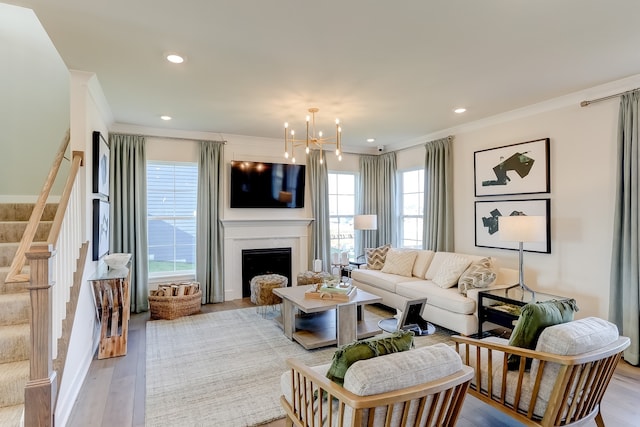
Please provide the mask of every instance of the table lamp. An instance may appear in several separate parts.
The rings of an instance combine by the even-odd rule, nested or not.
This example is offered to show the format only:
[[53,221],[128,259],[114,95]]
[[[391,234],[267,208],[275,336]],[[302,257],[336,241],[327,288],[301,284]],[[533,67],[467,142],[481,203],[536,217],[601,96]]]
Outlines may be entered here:
[[354,230],[377,230],[377,215],[365,214],[367,215],[355,215],[354,220]]
[[543,242],[546,236],[546,218],[543,216],[513,215],[511,216],[500,216],[498,226],[500,240],[505,241],[515,241],[519,242],[519,286],[524,290],[534,293],[535,292],[525,285],[524,280],[523,257],[523,242]]
[[[359,215],[354,215],[354,230],[377,230],[377,215],[373,214],[363,214]],[[356,260],[364,256],[364,254],[357,257]]]

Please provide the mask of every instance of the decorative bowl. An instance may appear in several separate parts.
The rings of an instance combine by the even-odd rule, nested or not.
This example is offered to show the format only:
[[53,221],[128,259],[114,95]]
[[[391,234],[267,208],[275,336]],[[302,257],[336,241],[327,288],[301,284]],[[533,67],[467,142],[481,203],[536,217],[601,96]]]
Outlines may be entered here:
[[113,253],[104,256],[103,259],[109,268],[114,270],[121,269],[126,267],[132,255],[128,253]]

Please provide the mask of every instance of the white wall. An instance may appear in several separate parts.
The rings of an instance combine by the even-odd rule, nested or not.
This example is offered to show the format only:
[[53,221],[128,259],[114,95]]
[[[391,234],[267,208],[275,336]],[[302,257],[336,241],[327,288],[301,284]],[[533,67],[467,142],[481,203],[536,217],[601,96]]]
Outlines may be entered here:
[[[519,114],[517,118],[488,120],[481,126],[470,126],[454,131],[454,175],[455,249],[459,252],[497,257],[504,266],[518,269],[517,251],[475,247],[474,201],[484,200],[551,198],[551,254],[525,252],[524,261],[527,283],[535,289],[576,298],[580,309],[576,317],[596,316],[607,318],[608,312],[610,263],[612,240],[615,189],[616,147],[618,100],[610,100],[582,108],[576,102],[547,111],[528,115]],[[525,196],[474,197],[474,151],[538,139],[550,137],[550,153],[551,193]],[[398,152],[398,168],[410,168],[413,158],[424,158],[424,150],[421,146]]]
[[66,424],[95,352],[99,338],[99,332],[93,295],[88,280],[98,272],[105,268],[104,262],[92,261],[91,253],[92,237],[92,163],[92,131],[99,131],[107,136],[107,124],[112,121],[110,111],[96,77],[93,73],[71,71],[71,150],[84,151],[85,158],[84,165],[80,170],[84,196],[83,241],[89,241],[89,251],[83,277],[63,378],[60,387],[56,412],[56,423],[62,426]]
[[[34,202],[41,190],[52,164],[54,156],[69,126],[69,71],[32,10],[0,3],[0,56],[2,63],[0,67],[0,202]],[[58,179],[51,193],[60,196],[64,184],[64,179]],[[64,160],[59,176],[67,177],[68,163]]]

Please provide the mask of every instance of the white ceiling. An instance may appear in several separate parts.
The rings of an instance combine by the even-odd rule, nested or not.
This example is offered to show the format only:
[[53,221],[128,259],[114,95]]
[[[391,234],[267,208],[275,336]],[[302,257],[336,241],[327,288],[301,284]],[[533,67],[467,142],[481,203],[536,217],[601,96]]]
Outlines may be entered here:
[[[286,120],[302,133],[307,108],[318,107],[317,124],[330,132],[335,117],[341,117],[345,150],[360,151],[380,145],[391,147],[456,126],[640,73],[640,0],[408,0],[400,1],[364,0],[271,0],[193,0],[180,2],[168,0],[105,1],[67,0],[31,0],[7,2],[33,8],[69,69],[96,72],[117,123],[163,128],[280,138]],[[183,65],[173,65],[163,59],[166,52],[178,52],[188,59]],[[462,105],[469,110],[460,116],[451,110]],[[163,113],[174,117],[169,123],[158,119]],[[377,138],[372,145],[364,141],[369,137]]]

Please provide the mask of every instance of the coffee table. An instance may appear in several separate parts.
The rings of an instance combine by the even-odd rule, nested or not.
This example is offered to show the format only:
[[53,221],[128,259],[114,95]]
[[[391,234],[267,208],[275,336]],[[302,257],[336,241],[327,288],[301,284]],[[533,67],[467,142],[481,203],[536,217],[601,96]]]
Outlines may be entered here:
[[304,293],[314,285],[274,288],[274,293],[282,298],[283,302],[282,315],[282,325],[285,336],[300,343],[305,349],[311,349],[333,345],[344,345],[359,339],[373,336],[381,332],[375,320],[365,320],[362,305],[382,302],[382,298],[373,294],[358,289],[356,294],[349,302],[330,300],[305,298]]

